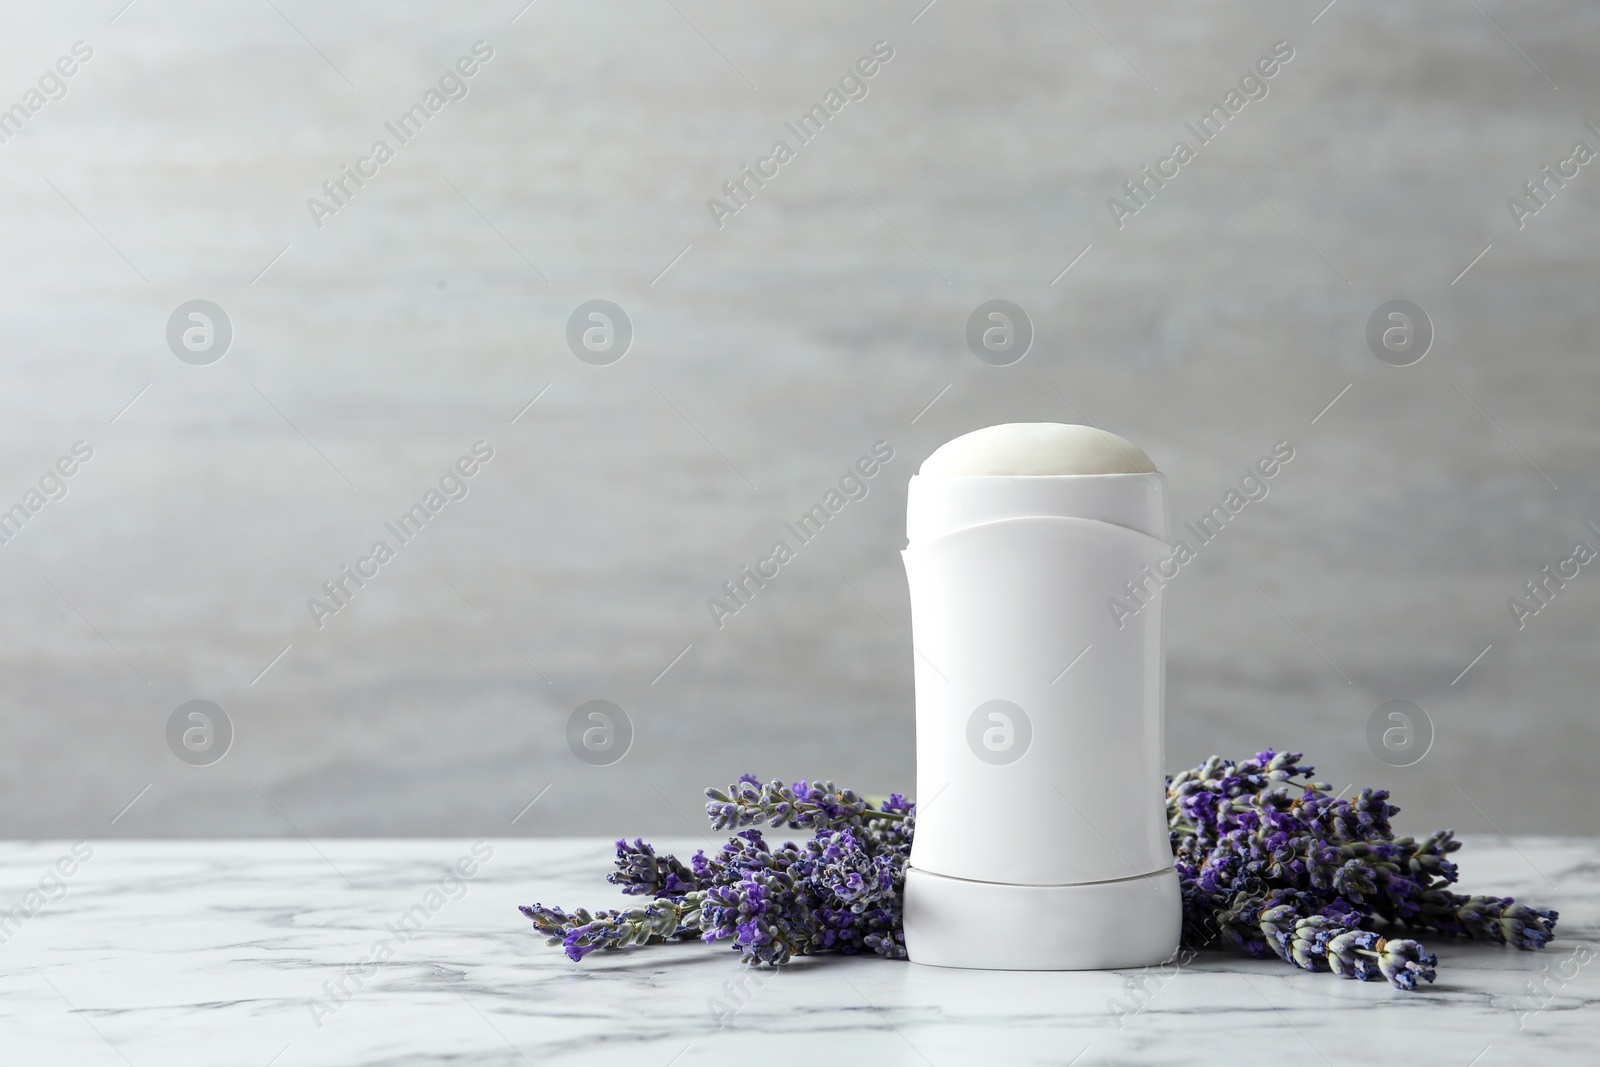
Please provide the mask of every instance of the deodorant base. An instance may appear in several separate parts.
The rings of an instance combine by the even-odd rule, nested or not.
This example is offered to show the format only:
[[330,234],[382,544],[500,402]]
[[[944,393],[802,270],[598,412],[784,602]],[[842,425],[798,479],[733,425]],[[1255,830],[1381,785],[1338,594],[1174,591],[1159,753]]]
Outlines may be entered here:
[[909,959],[915,963],[945,967],[1011,970],[1080,970],[1134,967],[1164,963],[1177,953],[1181,923],[1181,902],[1178,875],[1170,868],[1149,875],[1098,883],[1048,886],[995,883],[953,878],[907,867],[904,895],[904,934]]

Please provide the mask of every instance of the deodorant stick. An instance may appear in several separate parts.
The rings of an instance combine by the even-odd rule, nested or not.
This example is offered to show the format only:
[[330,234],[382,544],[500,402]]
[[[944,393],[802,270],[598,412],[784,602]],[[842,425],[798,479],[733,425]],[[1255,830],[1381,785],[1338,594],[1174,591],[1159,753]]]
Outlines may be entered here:
[[1114,968],[1161,963],[1177,951],[1182,911],[1164,804],[1164,655],[1160,561],[1170,555],[1165,480],[1141,449],[1114,434],[1078,424],[1027,423],[993,426],[955,438],[934,452],[910,480],[905,561],[910,590],[916,710],[918,813],[905,887],[903,932],[912,962],[952,967],[1041,970]]

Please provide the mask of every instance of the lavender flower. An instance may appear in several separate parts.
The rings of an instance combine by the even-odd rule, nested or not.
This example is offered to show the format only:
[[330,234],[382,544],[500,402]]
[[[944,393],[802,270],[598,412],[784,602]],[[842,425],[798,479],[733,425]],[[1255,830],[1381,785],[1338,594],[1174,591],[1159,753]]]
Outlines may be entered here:
[[866,951],[904,959],[903,936],[899,935],[903,866],[908,853],[873,853],[850,831],[823,830],[803,846],[787,843],[773,851],[756,829],[736,835],[708,867],[721,869],[720,883],[707,890],[702,922],[706,942],[730,939],[746,962],[781,966],[794,956],[829,950],[851,955]]
[[692,870],[686,867],[672,855],[657,856],[653,848],[638,838],[630,846],[625,839],[616,841],[617,856],[616,871],[606,877],[608,882],[622,887],[622,892],[629,895],[678,896],[700,888],[699,880]]
[[1326,946],[1326,958],[1333,972],[1342,977],[1368,981],[1383,977],[1378,962],[1376,946],[1384,940],[1376,933],[1356,928],[1347,928],[1342,932],[1329,939]]
[[537,904],[532,907],[522,906],[519,910],[533,922],[535,929],[547,935],[547,944],[560,944],[572,961],[579,961],[597,948],[618,948],[655,943],[695,932],[699,919],[699,900],[686,897],[682,900],[651,904],[647,907],[591,913],[581,907],[569,915],[560,908],[547,908]]
[[1406,939],[1380,939],[1374,947],[1379,959],[1379,966],[1382,973],[1393,985],[1409,991],[1414,990],[1419,977],[1431,983],[1435,980],[1436,956],[1425,951],[1417,941]]
[[1418,909],[1410,924],[1420,927],[1434,929],[1455,937],[1486,940],[1499,944],[1509,944],[1520,949],[1541,949],[1551,940],[1558,915],[1555,911],[1533,909],[1508,897],[1467,896],[1440,889],[1430,889],[1418,894]]
[[[1348,799],[1332,796],[1299,754],[1267,750],[1241,762],[1214,757],[1167,780],[1167,814],[1183,909],[1183,946],[1192,950],[1215,945],[1361,981],[1383,979],[1405,991],[1435,980],[1437,958],[1412,939],[1384,936],[1384,927],[1400,926],[1527,949],[1543,948],[1552,939],[1558,913],[1529,907],[1507,897],[1467,896],[1449,891],[1459,871],[1448,857],[1461,847],[1448,829],[1420,839],[1393,836],[1388,791],[1367,789]],[[539,906],[521,908],[539,932],[576,962],[592,951],[698,938],[708,943],[727,941],[747,964],[778,967],[798,956],[829,952],[906,959],[901,913],[904,877],[915,830],[915,805],[896,793],[877,803],[829,781],[765,782],[746,774],[726,790],[707,789],[707,813],[715,828],[739,830],[719,851],[698,853],[686,864],[638,840],[617,842],[616,869],[607,879],[627,894],[653,898],[645,907],[591,913]],[[771,846],[755,825],[811,831],[810,841]]]
[[837,789],[832,782],[808,783],[805,779],[788,786],[776,779],[764,785],[752,775],[744,775],[727,790],[707,789],[707,813],[715,829],[748,826],[758,822],[793,829],[826,829],[861,828],[867,819],[898,820],[908,817],[909,807],[898,795],[892,795],[890,801],[875,809],[853,791]]

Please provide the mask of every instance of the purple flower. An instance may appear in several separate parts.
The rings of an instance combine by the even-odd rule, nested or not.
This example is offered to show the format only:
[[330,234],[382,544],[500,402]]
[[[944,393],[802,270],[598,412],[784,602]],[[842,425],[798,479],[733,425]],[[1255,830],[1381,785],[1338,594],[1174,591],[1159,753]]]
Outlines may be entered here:
[[1380,936],[1373,932],[1355,928],[1348,928],[1328,940],[1326,948],[1326,956],[1331,969],[1341,977],[1370,981],[1382,976],[1375,947],[1381,940]]
[[[1331,795],[1297,753],[1265,751],[1238,763],[1215,757],[1167,779],[1167,814],[1183,909],[1183,944],[1191,949],[1216,946],[1364,981],[1382,978],[1405,991],[1434,980],[1437,959],[1414,940],[1384,936],[1385,926],[1398,925],[1528,949],[1543,948],[1553,936],[1557,912],[1531,908],[1508,897],[1465,896],[1450,891],[1458,870],[1448,857],[1461,847],[1448,829],[1421,839],[1394,837],[1389,819],[1398,812],[1386,790],[1365,789],[1349,799]],[[628,894],[653,898],[645,907],[592,913],[536,905],[521,909],[537,930],[577,961],[594,951],[689,938],[729,942],[747,964],[778,967],[798,956],[825,952],[906,958],[901,916],[905,869],[915,832],[916,806],[898,793],[876,802],[827,781],[768,782],[744,774],[725,790],[707,789],[707,814],[716,828],[738,830],[718,851],[696,853],[687,865],[639,840],[617,842],[617,868],[607,879]],[[805,843],[769,844],[756,824],[811,832]]]
[[1436,956],[1425,951],[1421,945],[1414,940],[1402,939],[1380,939],[1375,946],[1381,972],[1395,986],[1410,991],[1415,989],[1419,978],[1431,983],[1435,980]]
[[616,842],[617,858],[615,871],[606,877],[608,882],[622,887],[622,892],[629,895],[681,896],[699,887],[700,874],[686,867],[672,855],[657,856],[653,848],[637,838],[630,846],[624,839]]

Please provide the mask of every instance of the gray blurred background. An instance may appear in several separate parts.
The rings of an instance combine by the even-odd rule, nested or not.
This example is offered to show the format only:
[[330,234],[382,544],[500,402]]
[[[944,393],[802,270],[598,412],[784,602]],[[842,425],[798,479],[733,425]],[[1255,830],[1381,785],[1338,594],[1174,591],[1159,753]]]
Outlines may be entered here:
[[[906,478],[939,442],[996,421],[1090,421],[1139,442],[1169,476],[1178,525],[1204,512],[1281,439],[1296,457],[1169,588],[1169,766],[1276,745],[1304,751],[1328,781],[1393,787],[1405,830],[1592,831],[1600,566],[1586,567],[1519,631],[1507,602],[1600,522],[1598,162],[1585,167],[1518,229],[1506,200],[1581,140],[1600,150],[1593,3],[1188,2],[1151,13],[1108,2],[842,1],[738,7],[704,0],[451,4],[111,1],[4,7],[0,108],[19,102],[78,40],[94,52],[0,149],[1,508],[11,508],[80,439],[94,455],[0,550],[0,826],[6,836],[677,834],[699,825],[700,788],[738,775],[830,777],[870,793],[914,788],[909,610],[901,562]],[[705,604],[880,439],[895,459],[720,631]],[[320,630],[306,603],[482,439],[494,460]],[[719,230],[706,204],[880,40],[895,50],[867,87]],[[1283,39],[1294,59],[1121,230],[1106,205]],[[480,39],[494,56],[339,212],[315,226],[306,202],[370,145]],[[990,367],[966,348],[968,314],[993,297],[1023,306],[1037,337],[1020,363]],[[1387,366],[1364,340],[1368,316],[1391,298],[1420,304],[1436,335],[1421,363]],[[568,350],[567,317],[591,298],[619,303],[636,331],[625,359],[593,367]],[[204,367],[179,361],[166,343],[168,316],[192,298],[219,304],[235,331],[226,356]],[[568,716],[590,698],[616,702],[634,727],[625,759],[592,767],[568,748]],[[194,698],[221,706],[235,734],[221,762],[191,767],[168,749],[168,718]],[[1416,703],[1434,724],[1426,756],[1402,768],[1367,743],[1373,709],[1396,698]]]

